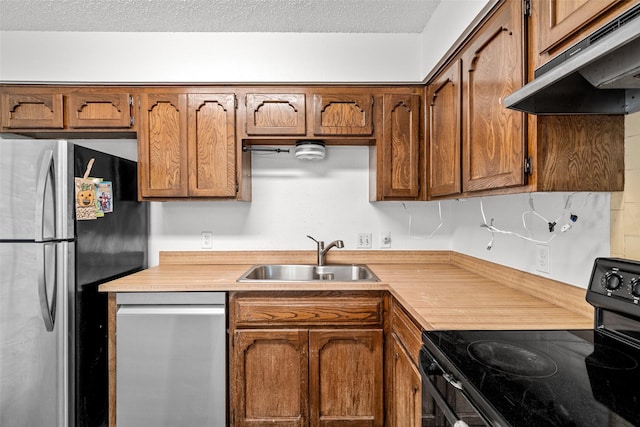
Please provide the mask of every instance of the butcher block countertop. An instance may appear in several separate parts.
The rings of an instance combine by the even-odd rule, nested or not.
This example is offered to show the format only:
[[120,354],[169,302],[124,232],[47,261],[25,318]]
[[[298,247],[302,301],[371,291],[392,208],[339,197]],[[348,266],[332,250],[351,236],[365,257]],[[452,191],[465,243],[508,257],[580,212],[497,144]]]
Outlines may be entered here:
[[379,278],[381,282],[237,283],[237,279],[254,264],[315,264],[315,251],[164,252],[160,253],[160,265],[101,285],[99,291],[112,293],[127,292],[224,291],[325,291],[381,290],[389,291],[425,330],[473,329],[593,329],[593,309],[585,300],[586,290],[451,251],[361,251],[333,250],[328,255],[326,264],[367,264]]

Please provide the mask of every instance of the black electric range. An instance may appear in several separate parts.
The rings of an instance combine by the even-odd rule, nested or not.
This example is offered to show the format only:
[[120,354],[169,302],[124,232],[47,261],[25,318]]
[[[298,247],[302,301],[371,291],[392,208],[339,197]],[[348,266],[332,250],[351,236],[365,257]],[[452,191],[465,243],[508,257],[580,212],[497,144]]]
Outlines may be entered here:
[[[557,427],[562,426],[640,426],[640,262],[609,258],[600,258],[595,261],[586,298],[595,308],[595,329],[585,330],[469,331],[423,331],[423,348],[420,354],[424,388],[428,397],[435,383],[429,379],[441,375],[475,408],[487,426]],[[441,401],[448,424],[464,425],[447,402],[452,399],[440,396],[436,401]]]

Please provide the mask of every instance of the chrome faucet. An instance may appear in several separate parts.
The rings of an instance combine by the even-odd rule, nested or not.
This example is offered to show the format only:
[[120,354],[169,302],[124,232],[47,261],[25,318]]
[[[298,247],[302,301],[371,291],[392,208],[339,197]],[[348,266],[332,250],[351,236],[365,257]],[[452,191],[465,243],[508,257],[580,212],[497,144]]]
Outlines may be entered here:
[[336,240],[330,243],[325,247],[324,241],[319,241],[311,236],[307,235],[308,238],[316,242],[317,246],[317,266],[324,266],[324,258],[328,251],[334,247],[343,248],[344,244],[342,240]]

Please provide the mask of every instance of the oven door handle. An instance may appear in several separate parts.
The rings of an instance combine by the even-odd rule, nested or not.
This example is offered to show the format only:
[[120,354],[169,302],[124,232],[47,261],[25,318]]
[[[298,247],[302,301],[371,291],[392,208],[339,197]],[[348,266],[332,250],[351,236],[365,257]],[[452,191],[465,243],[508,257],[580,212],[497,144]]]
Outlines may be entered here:
[[[452,424],[455,427],[468,427],[467,423],[460,419],[440,392],[434,383],[428,375],[424,375],[423,379],[428,392],[436,402],[438,406],[443,413],[448,422]],[[461,387],[451,384],[455,387],[461,389]],[[449,379],[444,378],[450,383]]]

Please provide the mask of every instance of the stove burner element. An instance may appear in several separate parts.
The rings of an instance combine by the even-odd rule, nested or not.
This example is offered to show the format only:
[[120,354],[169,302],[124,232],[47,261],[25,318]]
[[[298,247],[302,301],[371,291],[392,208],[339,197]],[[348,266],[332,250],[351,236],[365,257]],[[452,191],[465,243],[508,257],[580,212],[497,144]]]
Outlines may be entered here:
[[591,366],[614,370],[633,370],[638,366],[638,362],[632,357],[624,353],[609,347],[598,345],[596,345],[593,352],[585,358],[585,363]]
[[557,366],[553,360],[547,356],[541,353],[525,347],[511,344],[506,342],[494,341],[476,341],[469,344],[467,350],[469,355],[475,360],[483,365],[501,372],[515,376],[531,378],[542,378],[554,375],[557,371]]

